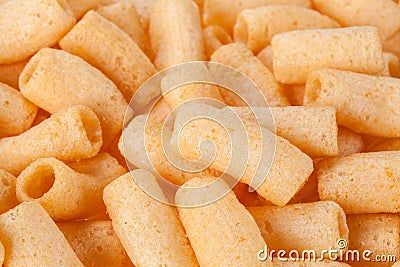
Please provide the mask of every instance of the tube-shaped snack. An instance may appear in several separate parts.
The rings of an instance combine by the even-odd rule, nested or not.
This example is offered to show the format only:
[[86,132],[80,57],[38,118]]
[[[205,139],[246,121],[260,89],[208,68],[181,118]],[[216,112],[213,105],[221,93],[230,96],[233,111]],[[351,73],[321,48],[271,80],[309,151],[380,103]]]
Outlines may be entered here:
[[96,10],[98,14],[99,14],[119,27],[123,31],[130,36],[133,41],[139,46],[142,51],[149,55],[149,51],[150,49],[146,34],[140,22],[139,17],[136,11],[135,4],[135,0],[127,0],[118,2],[105,6],[104,6]]
[[102,192],[106,185],[127,171],[115,159],[106,153],[101,153],[95,157],[72,164],[70,167],[64,163],[54,158],[46,158],[38,159],[25,169],[17,178],[16,193],[19,200],[23,202],[26,201],[36,200],[42,205],[53,219],[57,221],[68,221],[87,218],[95,214],[105,211],[102,199]]
[[[232,43],[222,47],[213,53],[210,60],[233,67],[250,78],[257,86],[270,106],[286,106],[290,105],[283,93],[283,91],[275,79],[273,74],[262,64],[244,44],[240,43]],[[221,93],[225,91],[221,91]]]
[[85,105],[93,109],[100,121],[103,132],[103,140],[105,144],[109,144],[122,128],[123,124],[123,118],[126,112],[127,104],[123,96],[112,82],[102,73],[80,58],[61,50],[46,48],[39,51],[29,62],[22,73],[19,81],[21,93],[29,100],[38,106],[52,114],[57,112],[62,108],[75,105]]
[[[194,61],[200,61],[205,59],[204,50],[203,35],[198,7],[192,0],[159,0],[154,5],[152,9],[150,21],[150,30],[151,44],[153,51],[156,55],[155,66],[160,70],[182,63]],[[217,86],[199,84],[183,86],[168,93],[163,91],[166,100],[170,106],[174,108],[186,100],[202,97],[216,99],[222,101],[223,99],[220,95]]]
[[338,136],[337,140],[338,146],[339,151],[338,156],[348,156],[352,154],[363,152],[365,148],[365,144],[361,135],[354,132],[350,130],[345,127],[338,127]]
[[[219,110],[205,105],[192,105],[177,111],[171,143],[178,147],[183,156],[190,160],[198,160],[202,163],[208,162],[209,167],[228,174],[240,181],[256,188],[257,193],[267,200],[276,205],[282,206],[288,203],[293,196],[301,189],[313,170],[313,160],[284,138],[277,136],[249,120],[238,120],[233,111],[226,109]],[[200,151],[199,144],[206,138],[215,144],[215,150]],[[247,138],[248,142],[243,142],[242,138]],[[197,112],[201,112],[202,116],[198,117]],[[209,115],[213,117],[213,120],[208,119]],[[213,159],[210,164],[209,158]],[[207,114],[207,119],[203,115]],[[271,157],[273,153],[273,161]]]
[[209,60],[211,55],[218,49],[222,46],[228,44],[232,42],[232,38],[231,37],[224,29],[220,27],[215,25],[211,25],[203,29],[203,34],[205,50],[205,55],[207,60]]
[[391,0],[354,0],[350,1],[342,0],[334,0],[330,1],[320,0],[313,0],[315,8],[321,12],[335,19],[343,26],[359,26],[368,25],[378,27],[381,38],[384,40],[395,32],[400,29],[400,6]]
[[257,57],[272,73],[273,71],[273,61],[272,48],[269,44],[269,46],[267,46],[262,50],[258,53]]
[[1,214],[13,208],[19,204],[19,202],[16,197],[16,177],[9,173],[5,171],[0,169],[0,214]]
[[[330,107],[312,107],[290,106],[289,107],[257,108],[235,107],[231,109],[238,114],[241,119],[246,120],[255,120],[254,111],[260,126],[272,132],[276,130],[276,134],[286,139],[303,151],[303,152],[312,157],[321,157],[334,156],[338,154],[338,128],[336,124],[336,110]],[[269,110],[272,114],[272,118],[269,114]]]
[[9,64],[21,61],[36,53],[40,48],[51,46],[57,43],[60,38],[75,24],[75,19],[65,0],[15,0],[13,1],[6,1],[0,4],[0,26],[1,24],[0,34],[2,37],[0,40],[0,64]]
[[14,175],[17,175],[30,164],[37,159],[48,157],[54,157],[60,160],[67,161],[79,160],[95,156],[99,151],[102,145],[101,129],[99,121],[95,114],[90,108],[83,106],[75,106],[60,111],[38,125],[17,136],[0,139],[0,169],[7,171]]
[[[166,266],[197,266],[197,260],[186,236],[182,225],[178,218],[174,208],[158,201],[160,200],[166,202],[166,199],[154,176],[143,170],[136,170],[120,177],[109,184],[104,190],[103,198],[110,216],[114,230],[121,242],[132,262],[136,266]],[[151,190],[155,195],[149,196],[133,179],[140,180],[142,185]]]
[[400,61],[398,57],[395,54],[387,52],[384,52],[383,54],[384,60],[388,62],[389,72],[391,77],[400,78]]
[[27,202],[19,205],[13,209],[0,215],[0,226],[1,240],[4,246],[6,253],[5,262],[5,266],[83,266],[63,235],[56,225],[39,203],[35,202]]
[[[379,255],[385,256],[392,255],[398,259],[400,256],[400,217],[396,214],[361,214],[359,215],[350,215],[347,217],[347,221],[350,233],[349,238],[349,249],[354,250],[363,251],[368,250],[373,252],[369,259],[374,259],[374,256]],[[388,261],[386,262],[367,262],[361,257],[360,261],[354,260],[356,261],[348,262],[353,266],[371,267],[376,266],[392,266],[393,262]]]
[[206,26],[211,25],[217,25],[225,29],[230,34],[236,21],[237,17],[242,10],[248,9],[252,9],[268,5],[291,5],[300,6],[308,8],[311,7],[311,0],[205,0],[203,7],[203,22]]
[[235,41],[244,43],[255,53],[261,52],[259,51],[268,45],[269,45],[273,36],[280,33],[296,30],[310,29],[339,28],[340,26],[337,22],[327,16],[323,15],[316,11],[307,8],[287,5],[275,5],[271,6],[266,6],[253,9],[248,9],[241,12],[237,18],[234,28],[234,35]]
[[317,256],[321,256],[321,251],[337,247],[337,240],[341,239],[348,240],[349,230],[346,224],[346,215],[340,206],[332,201],[322,201],[318,202],[290,205],[283,207],[268,206],[260,207],[249,207],[247,208],[254,218],[258,226],[265,241],[270,249],[290,251],[295,250],[301,253],[305,250],[312,250],[316,252]]
[[398,46],[398,44],[400,41],[400,30],[399,30],[391,36],[386,39],[387,40],[382,41],[382,43],[383,51],[388,52],[390,52],[394,54],[398,57],[400,58],[400,46]]
[[400,80],[389,77],[380,77],[344,71],[325,69],[311,73],[307,81],[304,99],[304,106],[329,106],[334,107],[337,111],[337,121],[339,125],[344,126],[358,133],[374,136],[391,138],[392,137],[400,137],[400,114],[398,111],[400,104]]
[[372,152],[387,151],[393,151],[400,150],[400,138],[391,138],[389,139],[383,140],[379,142],[372,144],[368,149],[368,151]]
[[[177,192],[175,198],[176,203],[182,207],[178,208],[180,218],[190,241],[197,258],[201,266],[273,266],[270,262],[263,263],[257,259],[257,252],[265,247],[265,243],[255,221],[246,209],[237,199],[226,183],[221,180],[216,181],[211,188],[207,185],[215,179],[210,177],[200,177],[191,180],[184,184]],[[225,195],[216,201],[200,207],[188,207],[187,202],[189,204],[208,197],[214,195],[216,196]],[[190,187],[201,187],[206,186],[203,190],[198,190],[194,194]]]
[[134,4],[141,23],[146,33],[148,31],[149,27],[150,14],[154,4],[158,0],[148,0],[144,1],[140,0],[132,0]]
[[377,28],[365,26],[363,27],[355,27],[335,29],[325,29],[303,30],[282,33],[274,36],[271,43],[273,54],[273,63],[274,73],[277,80],[282,83],[293,84],[305,84],[308,76],[312,71],[327,68],[372,74],[378,73],[384,69],[384,62],[382,54],[382,48]]
[[345,210],[346,214],[379,213],[381,212],[396,213],[400,211],[400,172],[398,166],[398,162],[400,158],[400,151],[391,151],[387,152],[378,152],[354,154],[352,156],[332,158],[319,161],[316,168],[318,179],[318,189],[321,200],[331,200],[336,202]]
[[90,266],[107,267],[111,266],[120,267],[128,267],[133,266],[130,260],[121,244],[112,227],[111,221],[79,221],[75,222],[61,223],[57,225],[81,261],[86,266]]
[[303,203],[316,202],[320,200],[318,193],[318,181],[316,172],[314,171],[307,180],[304,185],[288,203],[289,204],[296,204]]
[[35,105],[30,102],[17,90],[7,85],[0,82],[0,138],[4,137],[17,135],[22,133],[31,127],[32,124],[35,119],[38,109]]
[[174,65],[186,62],[204,60],[204,49],[201,25],[199,11],[197,6],[192,0],[160,0],[155,3],[151,11],[150,24],[150,33],[152,49],[156,55],[155,64],[157,69],[161,70]]
[[72,11],[72,12],[78,21],[84,14],[90,10],[99,8],[103,6],[108,5],[116,1],[114,0],[66,0]]
[[[140,85],[156,72],[155,68],[151,62],[138,46],[131,38],[115,25],[94,11],[89,11],[59,43],[62,49],[80,57],[107,75],[117,86],[124,96],[127,101],[131,99]],[[147,103],[150,99],[146,99],[142,101]],[[99,43],[104,44],[99,47]]]
[[15,88],[19,88],[19,87],[18,83],[20,72],[21,74],[24,68],[27,63],[27,61],[20,61],[22,62],[17,62],[17,63],[0,65],[0,82],[7,84],[12,87]]
[[[172,130],[167,126],[163,126],[162,122],[153,122],[149,121],[145,115],[139,115],[133,119],[123,132],[119,144],[119,148],[123,156],[132,164],[137,167],[147,171],[155,175],[159,175],[164,178],[173,183],[179,185],[183,184],[190,179],[194,177],[206,175],[212,175],[214,172],[208,168],[203,171],[195,172],[186,172],[182,162],[178,161],[180,163],[175,165],[170,162],[172,154],[168,154],[168,158],[166,153],[171,151],[170,143],[164,139],[167,132],[170,136]],[[175,156],[173,159],[175,163],[179,159]]]

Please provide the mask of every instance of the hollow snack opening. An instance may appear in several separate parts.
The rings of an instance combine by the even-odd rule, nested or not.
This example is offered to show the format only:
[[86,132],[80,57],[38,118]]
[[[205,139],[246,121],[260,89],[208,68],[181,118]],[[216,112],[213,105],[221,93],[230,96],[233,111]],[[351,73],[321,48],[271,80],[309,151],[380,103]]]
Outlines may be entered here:
[[26,182],[25,185],[25,192],[29,198],[36,199],[38,199],[42,197],[53,187],[55,180],[55,174],[54,170],[52,166],[46,165],[44,166],[38,166],[35,171],[29,178]]

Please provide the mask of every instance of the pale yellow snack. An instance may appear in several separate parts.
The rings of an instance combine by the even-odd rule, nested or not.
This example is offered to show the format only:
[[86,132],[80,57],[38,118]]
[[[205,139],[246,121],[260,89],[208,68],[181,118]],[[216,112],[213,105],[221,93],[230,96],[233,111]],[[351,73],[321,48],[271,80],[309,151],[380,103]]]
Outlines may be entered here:
[[257,57],[272,73],[273,71],[273,62],[272,47],[269,45],[268,45],[258,53]]
[[389,77],[381,77],[345,71],[327,69],[316,71],[311,73],[307,81],[304,99],[304,106],[329,106],[334,107],[337,111],[337,121],[339,125],[344,126],[355,132],[368,135],[391,138],[400,136],[400,115],[398,112],[400,100],[400,80]]
[[79,20],[84,14],[90,10],[99,8],[103,6],[111,4],[119,0],[66,0],[72,11],[77,20]]
[[[215,51],[211,57],[211,61],[212,61],[231,66],[250,78],[256,85],[264,97],[269,106],[286,106],[290,105],[283,93],[283,91],[275,79],[273,74],[263,65],[259,59],[255,57],[251,51],[243,43],[233,43],[223,46],[216,51]],[[223,94],[230,93],[220,90],[221,94],[225,97]],[[238,103],[226,103],[229,105],[235,105]],[[253,92],[246,92],[249,94]],[[257,97],[259,96],[252,96]]]
[[52,157],[65,161],[70,161],[79,160],[95,156],[99,151],[102,145],[102,140],[100,123],[94,112],[90,108],[83,106],[75,106],[60,111],[38,125],[17,136],[0,139],[0,169],[7,171],[14,175],[17,175],[30,164],[39,158]]
[[[336,124],[336,110],[330,107],[302,107],[273,107],[268,109],[264,108],[247,108],[243,107],[235,108],[230,108],[242,118],[240,119],[251,121],[272,132],[276,131],[276,134],[286,139],[303,151],[303,152],[312,157],[321,157],[334,156],[338,154],[338,128]],[[254,113],[257,117],[258,122],[255,120]],[[271,111],[272,117],[270,116]]]
[[24,68],[27,63],[27,61],[20,61],[22,62],[16,62],[18,63],[0,65],[0,82],[7,84],[10,86],[14,88],[18,88],[18,82],[20,73],[22,72]]
[[[132,262],[136,266],[198,266],[196,258],[174,208],[166,204],[159,202],[159,200],[166,202],[166,199],[154,176],[143,170],[136,170],[122,176],[109,184],[104,190],[103,198],[110,216],[114,230],[121,242]],[[147,189],[145,193],[134,179],[141,181],[141,184]],[[147,193],[148,189],[153,193],[150,197]],[[158,200],[152,198],[156,196]]]
[[309,74],[313,71],[328,68],[358,72],[369,74],[376,74],[380,72],[384,69],[384,62],[382,54],[382,48],[377,28],[366,26],[362,27],[355,27],[335,29],[325,29],[303,30],[282,33],[274,36],[271,43],[273,54],[273,63],[274,73],[277,80],[282,83],[293,84],[304,84]]
[[26,59],[42,48],[56,44],[61,37],[75,24],[75,19],[65,0],[8,0],[10,1],[0,2],[0,36],[2,36],[0,40],[0,64],[9,64],[18,62]]
[[381,212],[396,213],[400,212],[400,175],[398,166],[398,162],[400,158],[400,151],[391,151],[387,152],[379,152],[355,154],[345,157],[340,157],[322,160],[318,162],[316,168],[318,179],[318,189],[321,200],[331,200],[336,202],[345,210],[346,214],[379,213]]
[[123,127],[123,120],[127,107],[127,103],[115,85],[102,73],[80,58],[61,50],[46,48],[41,50],[33,57],[32,57],[22,73],[19,82],[21,92],[26,98],[38,106],[52,114],[53,114],[65,107],[76,105],[85,105],[93,109],[100,120],[103,132],[103,141],[107,146]]
[[133,266],[131,262],[114,231],[112,227],[111,221],[80,221],[76,222],[61,223],[57,225],[77,255],[84,265],[88,267],[111,267],[109,266],[118,267],[125,267]]
[[337,249],[337,240],[342,239],[348,240],[349,230],[346,224],[346,215],[340,206],[334,202],[330,201],[321,201],[319,202],[289,205],[284,207],[267,206],[261,207],[249,207],[247,208],[254,218],[269,249],[290,251],[295,250],[301,254],[304,250],[311,250],[315,251],[317,256],[321,257],[321,251],[333,248]]
[[93,215],[105,211],[102,199],[103,189],[112,181],[127,171],[112,157],[108,154],[103,152],[91,159],[84,160],[74,163],[69,166],[62,162],[54,158],[42,158],[37,160],[27,167],[17,178],[16,190],[17,198],[22,202],[34,200],[38,201],[46,210],[53,219],[57,221],[68,221],[87,218]]
[[22,133],[31,127],[32,124],[35,119],[38,109],[35,105],[30,102],[17,90],[7,85],[0,82],[0,137],[14,136]]
[[149,42],[147,36],[140,22],[135,6],[135,0],[125,0],[123,1],[119,1],[106,6],[103,6],[95,11],[116,25],[127,34],[131,37],[131,38],[140,48],[144,52],[148,55],[150,51]]
[[[208,168],[203,171],[195,172],[194,173],[185,171],[184,165],[181,159],[177,157],[170,158],[174,155],[167,156],[166,152],[172,151],[168,140],[162,139],[167,132],[170,137],[172,130],[169,126],[163,126],[161,122],[151,120],[154,115],[151,115],[146,123],[146,115],[139,115],[132,120],[126,128],[125,128],[118,145],[121,153],[129,162],[138,168],[145,170],[155,175],[159,175],[172,183],[179,185],[183,184],[193,177],[208,175],[213,175],[216,173]],[[172,159],[180,164],[174,165],[169,161]]]
[[[276,205],[282,206],[288,203],[293,196],[301,189],[313,170],[312,159],[284,138],[280,137],[248,120],[240,120],[227,109],[220,110],[206,105],[192,105],[182,109],[177,113],[171,141],[172,146],[178,147],[183,156],[192,161],[198,160],[202,163],[209,163],[209,167],[228,174],[240,181],[249,185],[257,185],[256,191],[262,197]],[[215,144],[215,150],[207,147],[199,149],[202,140],[207,139]],[[198,112],[214,118],[213,120],[204,117],[204,115],[196,119],[189,120],[197,116]],[[242,138],[247,138],[248,142],[243,142]]]
[[0,215],[0,224],[1,242],[3,243],[6,253],[4,264],[6,266],[83,266],[63,235],[56,225],[39,203],[35,202],[27,202],[19,205],[13,209]]
[[280,33],[296,30],[310,29],[339,28],[340,26],[337,22],[327,16],[323,15],[316,11],[304,7],[285,5],[274,5],[270,6],[267,6],[244,10],[238,15],[234,29],[234,35],[235,41],[244,43],[255,53],[259,52],[268,45],[269,45],[273,36]]
[[217,25],[225,29],[229,33],[233,32],[233,27],[236,21],[237,17],[242,10],[248,9],[252,9],[268,5],[292,5],[310,8],[311,6],[311,0],[205,0],[203,7],[203,22],[206,26],[213,25]]
[[218,49],[222,46],[228,44],[232,42],[232,38],[231,37],[224,29],[220,27],[215,25],[211,25],[203,29],[203,35],[205,50],[205,55],[207,60],[209,60],[211,55]]
[[318,10],[322,13],[327,15],[335,19],[343,26],[362,26],[366,25],[378,27],[382,40],[384,40],[395,32],[400,29],[400,7],[391,0],[353,0],[349,1],[345,0],[334,0],[330,1],[322,0],[312,0],[315,7]]
[[[360,251],[369,250],[374,253],[368,257],[372,260],[375,260],[375,256],[380,255],[394,255],[397,260],[400,256],[400,217],[396,214],[364,214],[360,215],[349,215],[347,218],[347,223],[350,231],[349,238],[349,249]],[[366,267],[385,266],[392,266],[393,262],[381,262],[366,262],[360,257],[362,261],[352,261],[348,263],[354,266]]]
[[[265,247],[265,243],[257,226],[251,215],[237,199],[226,183],[221,180],[216,181],[212,188],[208,184],[213,182],[214,178],[210,177],[200,177],[191,180],[184,184],[177,192],[175,198],[176,204],[184,206],[178,208],[180,218],[198,260],[201,266],[273,266],[270,262],[263,263],[257,259],[257,252]],[[191,203],[196,202],[200,199],[204,199],[214,195],[217,196],[224,196],[216,201],[200,207],[186,207]],[[204,189],[194,192],[189,187],[201,187],[205,185]]]
[[9,173],[5,171],[0,169],[0,214],[1,214],[13,208],[19,204],[19,202],[16,197],[16,177]]
[[338,141],[337,139],[339,151],[338,156],[348,156],[352,154],[363,152],[365,148],[365,144],[361,135],[354,132],[350,130],[345,127],[339,127],[338,130]]
[[156,0],[145,0],[147,1],[139,0],[132,0],[135,6],[137,12],[139,16],[140,21],[146,33],[148,31],[149,27],[150,14],[154,4],[158,1]]
[[[139,47],[131,38],[115,25],[94,11],[89,11],[75,26],[59,43],[61,48],[85,60],[93,66],[100,70],[112,80],[124,96],[127,101],[129,101],[141,85],[156,72],[155,68],[151,62]],[[159,92],[157,91],[148,99],[141,99],[142,102],[147,103]],[[118,115],[123,116],[123,114]]]

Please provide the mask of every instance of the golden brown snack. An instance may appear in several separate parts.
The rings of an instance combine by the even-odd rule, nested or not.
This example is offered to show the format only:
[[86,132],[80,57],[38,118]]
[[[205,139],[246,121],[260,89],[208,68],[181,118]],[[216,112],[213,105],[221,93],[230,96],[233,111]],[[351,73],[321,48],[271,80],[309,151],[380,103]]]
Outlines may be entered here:
[[0,137],[14,136],[22,133],[30,128],[35,119],[38,109],[35,105],[30,102],[17,90],[7,85],[0,82]]
[[318,162],[316,168],[318,179],[318,189],[321,200],[331,200],[336,202],[345,210],[346,214],[379,213],[381,212],[396,213],[400,211],[400,175],[398,166],[398,162],[400,158],[400,151],[390,151],[388,152],[379,152],[354,154],[350,156],[325,159]]
[[366,26],[362,27],[356,27],[333,29],[302,30],[283,33],[274,36],[271,43],[273,54],[273,63],[274,73],[277,80],[282,83],[293,84],[304,84],[307,80],[308,75],[313,71],[328,68],[358,72],[370,74],[376,74],[380,72],[384,69],[384,63],[382,53],[382,48],[377,28]]
[[54,45],[75,24],[75,19],[65,0],[15,0],[0,2],[0,37],[0,64],[9,64],[18,62],[26,59],[42,48]]
[[85,105],[91,108],[96,114],[100,120],[103,132],[103,141],[107,146],[123,127],[123,118],[127,108],[127,104],[123,96],[112,81],[108,79],[105,75],[80,58],[64,51],[48,48],[44,48],[31,58],[20,77],[19,83],[22,94],[29,100],[50,113],[53,114],[66,107],[77,105]]
[[[386,255],[392,255],[397,258],[400,257],[400,217],[396,214],[363,214],[361,215],[351,215],[347,216],[347,222],[349,229],[349,249],[354,250],[363,251],[368,250],[374,252],[368,257],[373,261],[377,255],[388,256]],[[348,262],[353,266],[367,267],[384,266],[392,266],[393,262],[368,262],[362,259],[359,261]]]
[[14,175],[17,175],[30,164],[39,158],[54,157],[60,160],[67,161],[74,161],[93,157],[98,153],[102,145],[102,140],[100,123],[96,115],[90,108],[83,106],[74,106],[60,111],[38,125],[17,136],[0,139],[0,169],[7,171]]
[[336,28],[340,26],[337,22],[327,16],[323,15],[316,11],[304,7],[285,5],[274,5],[270,6],[266,6],[253,9],[248,9],[243,11],[238,15],[234,29],[234,35],[235,41],[244,43],[255,53],[257,53],[268,45],[269,45],[273,36],[280,33],[296,30],[311,29]]
[[52,218],[57,221],[69,221],[86,218],[105,211],[105,207],[102,200],[103,189],[112,181],[127,171],[112,157],[108,154],[103,152],[93,158],[69,164],[69,166],[62,162],[54,158],[42,158],[35,161],[22,172],[17,178],[16,193],[18,198],[21,202],[36,200],[43,206]]
[[[94,11],[89,11],[59,43],[62,49],[82,58],[108,76],[115,84],[124,96],[127,101],[129,101],[141,85],[156,72],[155,68],[151,62],[139,47],[131,38],[115,25]],[[154,95],[149,99],[140,99],[144,103],[149,102]],[[104,44],[99,47],[99,43]]]
[[[257,259],[256,255],[259,250],[264,248],[265,244],[257,225],[251,215],[237,199],[226,183],[221,180],[216,181],[212,188],[208,184],[215,180],[211,177],[201,177],[192,179],[186,183],[177,192],[175,198],[176,204],[184,206],[178,208],[179,215],[200,265],[203,266],[272,266],[270,262],[263,263]],[[216,201],[200,207],[187,207],[192,203],[204,198],[223,195],[224,191],[228,193]],[[205,185],[204,190],[193,192],[189,187],[200,187]]]
[[77,255],[84,265],[88,267],[108,267],[112,266],[117,267],[128,267],[133,266],[130,260],[121,244],[112,227],[111,221],[80,221],[76,222],[61,223],[57,225]]
[[18,82],[20,73],[22,72],[24,68],[27,63],[27,61],[20,61],[22,62],[16,62],[18,63],[0,65],[0,82],[7,84],[12,87],[15,88],[19,88]]
[[369,135],[389,138],[400,136],[400,113],[398,113],[400,102],[400,96],[398,92],[400,89],[400,80],[395,78],[374,76],[346,71],[328,69],[324,69],[311,73],[307,81],[304,102],[304,106],[329,106],[334,107],[337,111],[337,121],[339,125],[344,126],[355,132]]
[[337,248],[337,240],[342,239],[348,240],[349,230],[346,224],[346,217],[344,212],[340,206],[334,202],[330,201],[321,201],[319,202],[289,205],[284,207],[267,206],[261,207],[249,207],[247,208],[254,218],[268,247],[277,251],[281,249],[287,251],[295,250],[301,253],[305,250],[312,250],[316,252],[317,256],[321,257],[321,251],[333,248]]
[[27,202],[19,205],[13,209],[0,215],[0,236],[6,252],[5,262],[5,266],[83,266],[63,235],[56,225],[39,203],[35,202]]
[[13,208],[19,204],[19,202],[16,197],[16,177],[9,173],[5,171],[0,169],[0,214],[1,214]]
[[[186,236],[182,225],[177,216],[176,212],[173,207],[158,201],[160,200],[166,202],[166,199],[154,176],[143,170],[136,170],[120,177],[111,183],[105,188],[103,198],[110,216],[114,230],[121,242],[132,262],[136,266],[159,266],[163,265],[172,266],[198,266],[197,260]],[[140,180],[147,190],[157,194],[149,196],[133,179]]]

